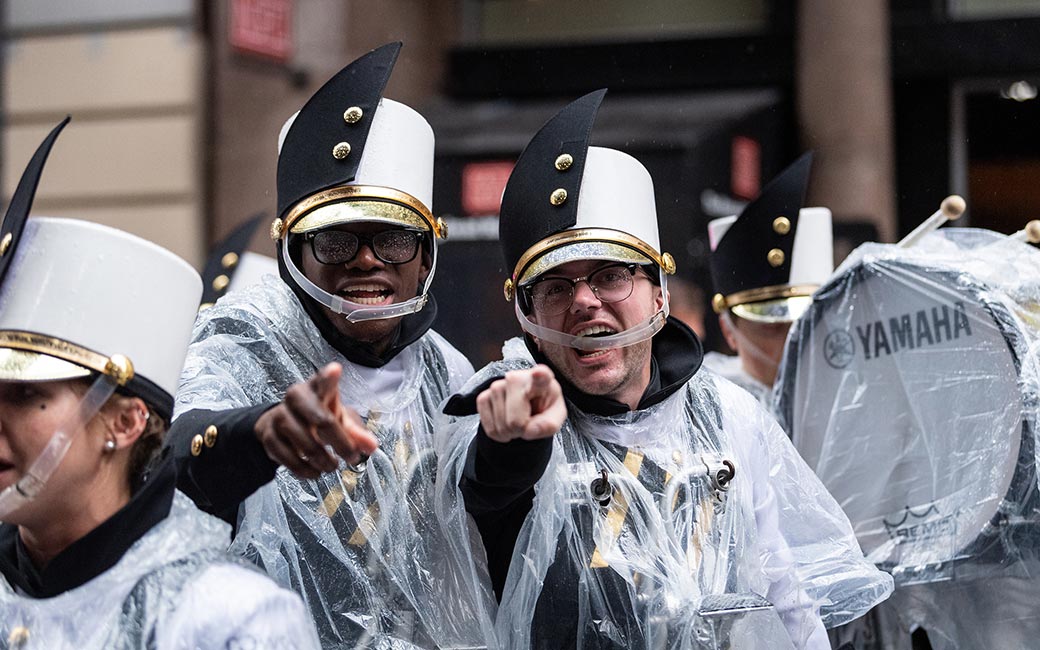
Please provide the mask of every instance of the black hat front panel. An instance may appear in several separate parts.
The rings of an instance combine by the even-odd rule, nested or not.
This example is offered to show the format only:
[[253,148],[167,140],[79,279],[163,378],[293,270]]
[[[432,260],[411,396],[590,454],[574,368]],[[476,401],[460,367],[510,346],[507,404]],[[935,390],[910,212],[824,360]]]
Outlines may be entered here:
[[711,267],[716,292],[725,296],[753,289],[787,285],[790,280],[792,257],[800,210],[804,203],[813,154],[807,153],[787,168],[764,188],[759,196],[746,207],[721,238],[711,256]]
[[584,96],[565,107],[544,125],[522,152],[511,174],[503,195],[500,217],[499,236],[508,270],[512,272],[520,259],[531,246],[551,235],[576,225],[578,200],[593,124],[606,90],[601,89]]
[[43,169],[52,147],[60,133],[72,118],[68,116],[51,130],[39,146],[27,165],[13,194],[3,221],[0,225],[0,282],[3,281],[28,218]]
[[370,52],[345,67],[316,92],[300,111],[287,132],[279,154],[277,175],[278,195],[278,214],[280,218],[297,202],[317,192],[352,181],[356,176],[377,108],[401,48],[400,42],[385,45]]

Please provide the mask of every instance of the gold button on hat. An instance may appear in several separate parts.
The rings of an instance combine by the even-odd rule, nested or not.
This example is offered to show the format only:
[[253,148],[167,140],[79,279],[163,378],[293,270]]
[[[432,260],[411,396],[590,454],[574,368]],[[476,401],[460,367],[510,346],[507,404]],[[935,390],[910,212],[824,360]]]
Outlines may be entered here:
[[566,190],[562,188],[558,188],[551,193],[550,199],[550,203],[555,206],[559,206],[563,204],[567,199],[568,194]]
[[198,434],[192,438],[191,447],[191,454],[196,457],[200,455],[204,444],[204,439],[202,435]]
[[214,425],[210,425],[205,429],[204,436],[204,442],[206,446],[212,448],[215,444],[217,439],[218,431],[217,427]]
[[350,144],[346,142],[340,142],[335,145],[332,152],[333,157],[338,160],[346,159],[351,150]]
[[363,110],[359,107],[354,106],[347,108],[343,115],[344,121],[349,124],[355,124],[361,120],[363,116]]

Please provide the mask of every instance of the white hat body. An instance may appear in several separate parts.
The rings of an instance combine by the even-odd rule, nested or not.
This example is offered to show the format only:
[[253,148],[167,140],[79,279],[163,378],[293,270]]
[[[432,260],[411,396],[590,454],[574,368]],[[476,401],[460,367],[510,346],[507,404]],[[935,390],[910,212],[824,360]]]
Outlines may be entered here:
[[[363,150],[356,177],[348,185],[366,185],[388,187],[404,192],[419,200],[429,209],[432,205],[434,150],[434,134],[431,126],[418,112],[404,104],[383,97],[377,109]],[[286,135],[298,112],[286,121],[279,134],[278,147],[280,152]]]
[[232,275],[227,291],[236,291],[260,282],[264,275],[279,276],[277,259],[249,251],[245,251],[241,255]]
[[[824,207],[812,207],[800,209],[791,256],[791,269],[789,285],[822,285],[833,272],[833,240],[831,211]],[[708,225],[709,244],[712,251],[716,249],[718,243],[737,219],[735,215],[711,220]]]
[[107,356],[121,354],[130,359],[136,374],[148,379],[173,396],[177,387],[202,290],[201,279],[191,266],[174,254],[146,240],[112,228],[78,219],[29,218],[0,292],[0,331],[23,331],[53,337]]
[[588,150],[578,200],[575,229],[590,228],[608,228],[624,232],[636,237],[648,244],[657,252],[661,252],[654,191],[652,179],[648,171],[638,160],[626,153],[612,149],[590,146]]

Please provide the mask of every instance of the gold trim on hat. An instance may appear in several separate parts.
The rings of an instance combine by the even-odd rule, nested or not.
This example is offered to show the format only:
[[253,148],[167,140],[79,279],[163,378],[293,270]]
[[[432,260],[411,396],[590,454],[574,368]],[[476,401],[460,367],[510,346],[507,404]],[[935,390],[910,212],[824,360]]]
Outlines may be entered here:
[[296,234],[339,223],[366,220],[362,217],[337,210],[320,210],[325,206],[332,206],[341,203],[365,201],[373,205],[365,206],[383,213],[374,215],[377,219],[403,223],[434,232],[436,237],[443,239],[444,235],[441,225],[431,212],[421,201],[407,193],[389,187],[358,185],[342,185],[318,192],[299,201],[286,213],[281,233],[291,232]]
[[598,242],[611,246],[614,251],[625,253],[625,261],[642,262],[654,262],[669,274],[669,267],[673,273],[676,267],[670,255],[666,258],[646,242],[628,233],[608,228],[581,228],[565,230],[546,237],[529,248],[519,260],[511,277],[515,285],[520,285],[530,277],[538,275],[546,269],[539,268],[538,261],[552,251],[574,244],[592,242]]
[[[29,332],[8,330],[0,332],[0,350],[5,349],[19,353],[4,355],[4,362],[0,369],[5,379],[16,380],[23,378],[27,380],[65,379],[87,375],[93,371],[111,376],[121,385],[125,385],[134,375],[133,365],[124,355],[116,354],[109,357],[86,348],[55,337]],[[70,369],[65,365],[46,362],[42,365],[49,365],[53,370],[52,376],[32,375],[32,367],[40,367],[33,355],[42,355],[79,367]]]
[[745,290],[725,296],[718,294],[713,298],[713,309],[718,313],[743,304],[776,299],[811,296],[820,286],[806,284],[804,285],[776,285]]

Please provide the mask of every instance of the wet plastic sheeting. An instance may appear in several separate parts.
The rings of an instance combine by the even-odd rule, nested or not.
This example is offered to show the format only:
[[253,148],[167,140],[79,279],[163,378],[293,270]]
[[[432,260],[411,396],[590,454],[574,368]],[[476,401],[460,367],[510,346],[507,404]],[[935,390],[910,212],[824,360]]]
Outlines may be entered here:
[[240,527],[231,550],[255,562],[279,583],[300,593],[311,611],[325,647],[481,647],[487,644],[493,600],[485,580],[456,571],[446,550],[451,539],[468,543],[466,528],[444,529],[435,512],[433,498],[437,466],[434,454],[435,419],[440,405],[472,371],[467,361],[432,331],[380,369],[365,369],[351,364],[326,343],[287,286],[276,278],[267,278],[263,283],[223,298],[199,316],[178,395],[178,409],[225,409],[279,401],[293,383],[304,381],[327,363],[338,360],[344,368],[339,388],[344,403],[356,409],[379,440],[379,448],[360,473],[344,464],[316,480],[299,480],[282,467],[274,480],[251,496],[240,511]]
[[777,408],[798,449],[846,511],[867,558],[893,573],[897,585],[1003,575],[1036,575],[1038,530],[1035,442],[1038,401],[1037,336],[1040,331],[1040,254],[1034,248],[988,231],[945,228],[909,249],[871,243],[856,250],[815,298],[813,307],[793,328],[777,385]]
[[[750,395],[703,369],[676,394],[647,409],[609,418],[587,414],[568,403],[569,419],[554,439],[552,455],[518,539],[497,620],[498,642],[509,648],[554,647],[700,648],[706,630],[701,612],[707,596],[754,593],[773,605],[784,630],[763,634],[767,624],[748,614],[745,623],[729,625],[727,633],[756,639],[753,648],[828,647],[818,611],[827,625],[836,625],[861,615],[891,591],[891,578],[864,561],[845,515],[797,454],[784,433]],[[458,485],[478,417],[458,418],[450,429],[449,448],[442,456],[441,486]],[[533,363],[522,342],[514,338],[504,348],[505,359],[478,372],[469,385]],[[591,487],[606,471],[611,487],[611,497],[603,502]],[[717,471],[729,461],[737,472],[725,490],[719,487]],[[440,493],[444,511],[459,512],[455,490]],[[480,571],[481,554],[464,559]],[[454,550],[465,555],[470,547],[458,543]]]

